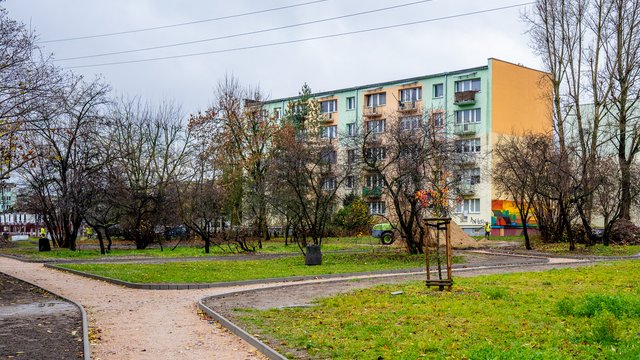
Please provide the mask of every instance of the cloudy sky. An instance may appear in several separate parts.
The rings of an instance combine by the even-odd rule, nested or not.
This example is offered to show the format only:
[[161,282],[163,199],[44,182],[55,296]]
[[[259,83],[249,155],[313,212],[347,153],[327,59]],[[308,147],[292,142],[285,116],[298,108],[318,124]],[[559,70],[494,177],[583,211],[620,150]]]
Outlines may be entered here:
[[[232,74],[248,85],[258,85],[271,99],[295,95],[305,81],[315,92],[485,65],[488,58],[493,57],[539,69],[541,61],[532,53],[520,14],[531,7],[526,0],[282,0],[100,0],[8,0],[3,3],[12,18],[22,21],[39,35],[40,45],[47,53],[52,53],[58,65],[89,77],[100,75],[119,93],[129,96],[139,96],[152,101],[172,100],[181,105],[185,114],[203,109],[210,105],[215,84],[226,74]],[[70,60],[64,59],[151,48],[163,48]],[[133,32],[131,31],[158,27],[162,29]],[[94,37],[118,32],[126,32],[118,35]],[[178,46],[166,46],[186,42],[197,42]],[[136,62],[165,57],[174,58]],[[265,45],[284,42],[290,43],[270,46]],[[298,41],[318,37],[323,39]],[[387,29],[365,31],[383,27]],[[186,23],[190,25],[168,26]]]

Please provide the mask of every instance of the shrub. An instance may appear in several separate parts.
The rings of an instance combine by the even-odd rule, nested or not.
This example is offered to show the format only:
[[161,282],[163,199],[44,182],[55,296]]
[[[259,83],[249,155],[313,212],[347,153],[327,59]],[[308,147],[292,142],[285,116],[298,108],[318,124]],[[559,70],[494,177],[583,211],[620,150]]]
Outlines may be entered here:
[[558,314],[566,316],[570,315],[578,317],[594,317],[605,312],[611,314],[617,318],[627,317],[634,318],[640,317],[640,299],[633,296],[625,295],[590,294],[578,299],[564,298],[557,303]]
[[334,224],[341,227],[351,234],[362,232],[368,232],[372,222],[370,214],[369,215],[367,205],[360,197],[356,197],[337,212],[334,218]]
[[611,229],[610,238],[610,243],[618,245],[640,245],[640,228],[634,224],[630,220],[622,219],[617,219],[614,223]]
[[591,341],[603,344],[613,344],[619,341],[620,335],[620,328],[616,316],[605,310],[592,319],[591,330]]

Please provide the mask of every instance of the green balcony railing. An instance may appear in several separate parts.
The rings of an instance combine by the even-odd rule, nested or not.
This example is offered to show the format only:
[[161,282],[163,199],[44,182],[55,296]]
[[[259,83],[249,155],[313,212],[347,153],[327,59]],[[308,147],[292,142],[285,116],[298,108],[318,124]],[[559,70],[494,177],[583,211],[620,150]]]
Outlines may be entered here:
[[382,194],[382,188],[380,187],[363,187],[362,192],[363,197],[380,197]]

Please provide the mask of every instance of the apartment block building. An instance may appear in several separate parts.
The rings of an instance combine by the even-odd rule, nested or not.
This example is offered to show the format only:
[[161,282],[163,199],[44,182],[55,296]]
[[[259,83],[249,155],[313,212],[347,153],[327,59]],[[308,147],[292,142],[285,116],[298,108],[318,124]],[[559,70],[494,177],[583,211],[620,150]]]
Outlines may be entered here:
[[[469,167],[464,177],[463,197],[456,207],[452,218],[468,233],[475,234],[487,220],[496,228],[517,229],[520,224],[514,204],[495,192],[490,175],[493,170],[491,149],[501,136],[525,131],[544,132],[551,130],[551,105],[546,99],[550,88],[549,79],[544,72],[492,58],[486,65],[472,68],[329,91],[313,94],[314,98],[319,101],[322,115],[321,134],[336,144],[337,162],[352,162],[355,154],[340,138],[387,131],[390,121],[396,121],[400,127],[409,129],[422,123],[421,119],[430,119],[429,125],[445,127],[447,136],[455,136],[456,148],[463,152],[478,155],[476,163]],[[359,173],[347,179],[344,184],[344,191],[356,192],[368,202],[370,213],[383,215],[387,214],[389,205],[382,194],[380,180],[373,174]],[[263,105],[274,117],[281,117],[285,112],[289,102],[295,101],[297,97],[269,100]]]

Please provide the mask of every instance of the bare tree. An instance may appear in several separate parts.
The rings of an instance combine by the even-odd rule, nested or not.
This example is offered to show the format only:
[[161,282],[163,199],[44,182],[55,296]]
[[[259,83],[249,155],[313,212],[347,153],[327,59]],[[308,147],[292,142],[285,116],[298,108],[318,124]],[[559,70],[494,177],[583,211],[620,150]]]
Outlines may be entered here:
[[[268,235],[267,226],[267,205],[266,178],[268,171],[267,160],[270,150],[270,144],[277,129],[277,121],[268,114],[262,107],[263,95],[259,89],[255,89],[242,87],[236,78],[228,76],[219,83],[215,93],[214,105],[203,114],[192,117],[192,123],[201,125],[210,122],[209,128],[213,131],[210,146],[217,148],[218,158],[229,180],[228,184],[235,189],[231,192],[236,196],[231,199],[234,205],[237,222],[242,222],[243,213],[247,213],[254,231],[257,235],[266,239]],[[260,241],[257,245],[262,246]]]
[[200,237],[205,246],[205,253],[209,253],[212,242],[219,233],[224,230],[226,217],[222,206],[226,201],[226,193],[218,181],[222,172],[216,167],[214,148],[209,145],[211,134],[207,127],[198,122],[191,122],[189,126],[191,134],[188,170],[184,181],[177,183],[174,190],[178,197],[178,208],[180,217],[184,225]]
[[274,153],[271,159],[271,172],[272,187],[279,187],[279,194],[289,194],[290,198],[283,200],[281,206],[286,207],[285,213],[292,215],[293,237],[303,253],[310,243],[321,247],[327,225],[338,202],[337,192],[349,174],[347,165],[338,163],[336,150],[332,138],[322,138],[319,124],[321,115],[318,102],[310,97],[310,90],[305,90],[306,94],[297,101],[291,103],[285,117],[285,122],[274,138]]
[[44,220],[54,241],[60,246],[75,250],[76,239],[86,210],[91,200],[87,185],[91,179],[91,175],[100,169],[99,150],[96,144],[103,119],[103,111],[106,104],[109,88],[98,80],[88,83],[79,77],[70,77],[64,90],[57,93],[56,102],[47,107],[38,108],[39,121],[32,123],[33,128],[30,133],[38,147],[38,157],[23,172],[35,203],[31,203],[33,212],[43,215]]
[[110,139],[117,153],[118,165],[127,184],[119,199],[126,213],[121,222],[122,227],[132,232],[137,249],[144,249],[152,242],[161,238],[156,235],[160,229],[164,230],[167,226],[174,225],[176,216],[171,224],[163,212],[172,207],[174,198],[169,195],[179,180],[185,159],[188,139],[180,122],[180,109],[170,103],[164,103],[154,109],[148,104],[143,104],[138,100],[120,101],[110,116],[111,128]]
[[[532,248],[528,230],[528,223],[534,212],[534,205],[541,185],[542,175],[546,170],[546,164],[542,160],[546,157],[541,155],[552,147],[552,137],[542,134],[521,134],[502,137],[493,148],[494,168],[493,178],[496,189],[513,200],[519,213],[522,223],[526,249],[531,250]],[[544,222],[544,217],[540,220]]]
[[32,121],[37,121],[38,117],[32,114],[37,108],[51,100],[51,96],[58,92],[63,83],[63,76],[52,64],[48,58],[43,57],[36,43],[36,36],[22,24],[9,18],[7,11],[0,7],[0,76],[0,179],[4,179],[27,162],[36,157],[36,149],[27,141],[31,138],[27,135]]
[[611,10],[606,25],[611,37],[606,44],[607,60],[607,71],[612,82],[612,88],[609,100],[609,114],[613,121],[613,143],[617,153],[620,170],[620,217],[624,219],[630,219],[632,202],[631,187],[632,176],[631,169],[635,159],[640,149],[640,118],[637,113],[637,105],[640,98],[640,0],[610,0]]
[[399,113],[388,114],[385,120],[374,118],[365,122],[363,140],[361,144],[361,154],[365,175],[366,194],[369,198],[373,196],[390,200],[393,205],[393,213],[387,217],[392,225],[396,226],[410,253],[423,253],[425,232],[421,219],[421,204],[425,201],[417,196],[419,191],[425,190],[430,194],[429,207],[426,211],[440,217],[448,216],[455,199],[463,164],[462,153],[456,151],[454,139],[445,132],[443,111],[435,109],[431,111],[425,111],[423,115],[406,115]]

